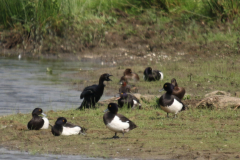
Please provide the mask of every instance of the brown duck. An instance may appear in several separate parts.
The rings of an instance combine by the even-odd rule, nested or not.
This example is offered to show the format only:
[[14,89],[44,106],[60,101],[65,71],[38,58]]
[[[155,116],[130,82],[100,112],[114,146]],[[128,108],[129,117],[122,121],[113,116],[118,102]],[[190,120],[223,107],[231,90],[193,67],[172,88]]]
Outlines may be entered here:
[[137,93],[138,92],[138,88],[134,86],[128,84],[128,83],[127,79],[123,76],[122,76],[119,82],[120,85],[121,83],[121,87],[119,89],[119,93]]
[[175,78],[174,77],[171,81],[171,83],[174,87],[172,94],[173,95],[177,96],[179,99],[183,99],[183,98],[185,94],[185,89],[182,87],[178,87],[178,86],[177,82]]
[[132,71],[130,68],[128,68],[124,71],[123,76],[128,80],[132,80],[136,82],[137,81],[139,81],[139,78],[138,74],[137,74],[133,72]]

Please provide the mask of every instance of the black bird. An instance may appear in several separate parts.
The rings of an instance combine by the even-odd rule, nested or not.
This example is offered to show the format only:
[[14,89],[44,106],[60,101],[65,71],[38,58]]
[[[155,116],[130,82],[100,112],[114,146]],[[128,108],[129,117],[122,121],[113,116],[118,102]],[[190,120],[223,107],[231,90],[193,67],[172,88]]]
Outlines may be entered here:
[[152,68],[151,67],[147,67],[144,71],[144,80],[147,81],[151,81],[162,80],[163,78],[163,73],[161,71],[157,70],[152,70]]
[[128,132],[133,129],[137,127],[133,122],[124,116],[120,114],[118,114],[118,105],[115,103],[109,103],[108,105],[108,109],[104,110],[106,111],[109,110],[110,112],[105,113],[103,117],[104,124],[105,124],[107,128],[114,132],[115,132],[115,136],[112,137],[114,138],[120,138],[117,135],[117,133],[122,133],[124,137],[124,133]]
[[99,100],[103,94],[104,89],[105,85],[104,86],[104,81],[110,81],[112,80],[108,77],[113,76],[106,73],[102,75],[101,75],[99,79],[99,83],[98,85],[94,85],[86,87],[82,92],[80,96],[80,100],[81,99],[85,98],[84,99],[82,103],[78,109],[82,109],[86,107],[87,108],[91,108],[91,107],[95,108],[95,105]]
[[29,121],[27,126],[29,130],[35,130],[44,129],[48,129],[49,125],[49,120],[45,117],[38,116],[41,115],[41,114],[45,116],[46,116],[43,112],[41,108],[35,108],[32,112],[32,119]]
[[168,118],[168,113],[172,113],[175,114],[175,118],[177,114],[177,113],[186,109],[186,106],[182,103],[180,99],[174,95],[172,95],[174,87],[171,83],[166,83],[162,86],[164,87],[159,91],[165,90],[167,92],[161,96],[159,100],[160,107],[166,112],[167,112],[167,116]]
[[140,109],[141,108],[141,104],[140,102],[134,95],[125,93],[121,93],[120,96],[120,98],[118,100],[118,104],[121,109],[125,104],[129,107],[127,108],[136,108],[134,107],[138,105]]
[[56,136],[65,135],[65,136],[81,134],[85,135],[85,133],[83,133],[87,130],[85,128],[69,123],[68,124],[66,118],[62,117],[59,117],[55,123],[55,125],[53,126],[51,131],[54,136]]

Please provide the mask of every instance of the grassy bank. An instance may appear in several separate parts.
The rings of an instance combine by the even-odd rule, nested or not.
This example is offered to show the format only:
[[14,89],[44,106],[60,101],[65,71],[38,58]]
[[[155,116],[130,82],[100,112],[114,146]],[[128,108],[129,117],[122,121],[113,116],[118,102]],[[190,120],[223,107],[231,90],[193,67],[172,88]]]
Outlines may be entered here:
[[[71,77],[69,80],[70,84],[74,86],[78,90],[83,90],[87,86],[98,83],[99,78],[102,73],[108,73],[114,75],[111,78],[113,81],[107,83],[104,93],[111,96],[116,95],[120,86],[119,81],[121,76],[126,68],[131,68],[133,72],[137,73],[141,80],[137,83],[130,82],[129,81],[130,85],[135,85],[138,89],[138,93],[145,94],[155,95],[159,98],[160,96],[159,89],[161,89],[166,82],[171,82],[171,78],[176,78],[178,85],[185,88],[188,96],[184,98],[191,99],[201,99],[208,93],[216,90],[220,90],[225,91],[230,93],[234,96],[236,92],[238,92],[240,77],[237,73],[240,68],[239,61],[239,55],[234,55],[224,56],[220,54],[215,54],[215,56],[210,58],[206,55],[194,56],[191,57],[187,54],[183,55],[179,55],[157,54],[154,55],[150,54],[146,57],[136,58],[134,60],[130,59],[128,55],[126,57],[125,55],[119,56],[114,59],[117,63],[117,65],[111,65],[113,61],[105,62],[107,67],[102,67],[94,71],[87,71],[82,70],[77,73],[69,74],[65,76]],[[151,66],[153,69],[157,69],[163,72],[164,76],[163,81],[158,81],[149,83],[143,80],[143,71],[147,66]]]
[[221,49],[221,53],[232,53],[239,54],[239,48],[238,32],[239,24],[239,1],[235,0],[230,1],[210,0],[189,1],[185,0],[178,1],[174,0],[163,0],[159,1],[153,0],[149,1],[123,0],[110,1],[106,0],[93,0],[89,1],[83,0],[74,0],[70,1],[56,0],[43,1],[35,0],[28,1],[22,0],[15,0],[11,1],[1,0],[0,11],[2,14],[0,18],[1,43],[2,49],[15,49],[28,55],[39,55],[48,53],[55,55],[62,53],[70,53],[77,56],[87,50],[107,48],[108,49],[123,47],[130,50],[135,49],[144,44],[150,48],[141,50],[145,56],[148,52],[159,51],[176,52],[176,50],[181,51],[194,52],[197,54],[202,54],[207,52],[214,53],[209,49],[213,46]]
[[[114,134],[105,127],[102,119],[103,111],[106,107],[106,105],[94,110],[76,111],[75,110],[59,111],[56,112],[52,111],[47,112],[51,125],[60,116],[66,117],[68,121],[88,128],[87,135],[69,136],[54,137],[50,130],[30,131],[26,129],[26,125],[31,118],[31,114],[20,114],[1,117],[1,127],[0,131],[1,139],[1,145],[7,146],[11,149],[18,149],[22,151],[28,151],[32,154],[41,153],[68,154],[77,154],[100,157],[139,158],[147,159],[164,158],[191,159],[195,158],[232,159],[239,155],[239,129],[238,123],[240,119],[238,111],[230,110],[208,110],[192,109],[179,113],[179,118],[166,118],[166,114],[162,110],[151,107],[146,107],[142,110],[129,110],[123,109],[118,112],[123,114],[137,124],[137,128],[129,132],[119,139],[110,139]],[[156,102],[150,102],[151,106]]]

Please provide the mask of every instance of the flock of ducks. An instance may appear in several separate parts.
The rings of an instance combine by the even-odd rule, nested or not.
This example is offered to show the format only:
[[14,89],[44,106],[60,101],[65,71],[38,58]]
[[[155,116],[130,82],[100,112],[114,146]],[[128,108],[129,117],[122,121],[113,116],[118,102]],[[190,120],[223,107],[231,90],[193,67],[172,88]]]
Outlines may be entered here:
[[[120,80],[121,87],[119,89],[119,93],[118,104],[114,103],[109,103],[107,108],[103,117],[103,121],[107,128],[115,133],[114,138],[118,138],[117,133],[121,133],[123,134],[137,127],[137,125],[133,122],[124,116],[118,113],[118,108],[122,108],[125,104],[129,108],[134,108],[137,106],[141,108],[140,102],[135,96],[131,94],[134,87],[131,87],[128,83],[128,81],[132,81],[136,82],[139,81],[139,76],[135,73],[128,67],[124,72]],[[35,108],[32,113],[32,118],[27,125],[29,130],[48,129],[49,125],[51,126],[51,131],[54,136],[67,135],[65,136],[72,135],[81,134],[85,134],[86,129],[82,127],[69,123],[67,123],[67,119],[63,117],[58,118],[53,126],[49,124],[49,122],[41,108]],[[169,113],[173,113],[176,117],[177,113],[186,109],[186,107],[181,101],[185,93],[185,88],[179,87],[175,78],[173,78],[170,83],[165,83],[162,89],[158,92],[167,91],[159,99],[159,104],[163,111],[167,112],[167,118]],[[110,77],[113,75],[106,73],[100,76],[98,85],[94,85],[86,87],[82,92],[79,99],[84,99],[78,109],[95,108],[96,103],[98,102],[103,94],[105,85],[104,86],[104,81],[111,81]],[[144,71],[144,80],[150,82],[152,81],[163,80],[163,73],[158,70],[152,70],[152,67],[147,67]],[[40,116],[42,113],[43,117]]]

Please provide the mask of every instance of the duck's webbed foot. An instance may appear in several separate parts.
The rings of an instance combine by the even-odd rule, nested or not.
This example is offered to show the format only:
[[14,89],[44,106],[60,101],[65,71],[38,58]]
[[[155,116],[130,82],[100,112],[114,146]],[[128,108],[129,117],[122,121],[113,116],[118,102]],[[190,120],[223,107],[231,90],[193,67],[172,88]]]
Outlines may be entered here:
[[119,138],[117,135],[116,131],[115,134],[112,138],[115,138],[113,139],[118,138]]

